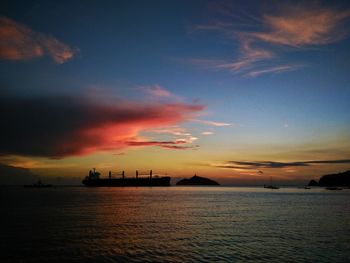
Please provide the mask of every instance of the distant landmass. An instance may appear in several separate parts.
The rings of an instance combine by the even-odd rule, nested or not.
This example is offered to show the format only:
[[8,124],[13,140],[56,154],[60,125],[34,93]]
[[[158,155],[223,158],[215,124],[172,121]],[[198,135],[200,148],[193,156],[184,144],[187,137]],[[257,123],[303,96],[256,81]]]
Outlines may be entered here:
[[188,179],[183,179],[177,182],[176,185],[220,185],[220,184],[213,180],[203,177],[201,177],[196,175]]
[[315,180],[311,180],[308,185],[309,186],[319,186],[319,183]]
[[37,175],[33,174],[30,170],[26,168],[16,167],[8,165],[2,164],[0,162],[0,185],[10,185],[29,184],[37,181],[38,179]]
[[314,180],[312,180],[309,182],[309,186],[323,186],[327,187],[332,186],[343,186],[350,187],[350,170],[344,172],[335,174],[330,174],[322,176],[318,182]]

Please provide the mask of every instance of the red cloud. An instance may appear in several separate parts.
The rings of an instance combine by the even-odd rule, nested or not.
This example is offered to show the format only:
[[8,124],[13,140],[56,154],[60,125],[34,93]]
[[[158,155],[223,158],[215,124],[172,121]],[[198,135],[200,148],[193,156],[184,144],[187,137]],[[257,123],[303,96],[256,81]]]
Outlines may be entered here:
[[55,62],[61,64],[72,58],[77,51],[53,37],[45,35],[45,34],[32,31],[30,28],[5,17],[0,17],[0,59],[15,60],[21,60],[30,59],[46,55],[50,55]]
[[134,146],[159,146],[167,149],[170,145],[189,143],[193,141],[183,140],[164,142],[145,142],[133,141],[141,131],[172,125],[189,120],[205,107],[201,105],[180,103],[172,104],[155,104],[137,103],[130,101],[121,101],[105,104],[88,99],[73,97],[53,97],[31,98],[0,97],[0,118],[6,125],[2,130],[2,135],[0,139],[0,154],[9,155],[43,156],[57,158],[73,155],[80,155],[92,153],[98,151],[114,150]]

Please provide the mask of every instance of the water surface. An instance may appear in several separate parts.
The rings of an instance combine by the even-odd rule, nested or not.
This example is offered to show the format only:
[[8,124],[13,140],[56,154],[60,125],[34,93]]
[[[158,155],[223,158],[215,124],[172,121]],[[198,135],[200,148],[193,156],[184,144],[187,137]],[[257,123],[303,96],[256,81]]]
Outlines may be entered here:
[[350,190],[336,191],[328,191],[321,189],[284,189],[274,190],[259,188],[219,187],[174,187],[104,188],[62,187],[42,189],[29,189],[18,187],[0,187],[1,216],[0,249],[0,262],[7,262],[246,262],[349,262],[350,248]]

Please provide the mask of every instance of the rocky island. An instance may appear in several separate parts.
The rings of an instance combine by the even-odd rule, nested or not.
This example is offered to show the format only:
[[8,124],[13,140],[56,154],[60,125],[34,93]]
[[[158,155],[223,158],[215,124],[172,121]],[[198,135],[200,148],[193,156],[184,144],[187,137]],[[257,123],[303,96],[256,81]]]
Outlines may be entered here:
[[350,170],[344,172],[335,174],[330,174],[322,176],[318,182],[314,180],[312,180],[309,182],[309,186],[323,186],[327,187],[336,186],[350,187]]
[[215,181],[204,177],[200,177],[200,176],[195,175],[189,179],[183,179],[177,182],[176,185],[204,185],[202,186],[209,185],[221,185]]

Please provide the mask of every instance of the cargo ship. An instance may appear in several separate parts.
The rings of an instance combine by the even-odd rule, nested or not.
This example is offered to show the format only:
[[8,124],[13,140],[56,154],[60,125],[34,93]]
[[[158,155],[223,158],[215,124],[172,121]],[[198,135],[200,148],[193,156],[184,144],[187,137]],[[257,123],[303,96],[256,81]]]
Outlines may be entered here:
[[150,171],[149,176],[145,177],[139,177],[138,170],[135,177],[126,177],[124,171],[122,171],[121,177],[117,178],[113,178],[110,170],[108,178],[100,178],[100,174],[95,168],[89,171],[89,175],[85,177],[82,182],[85,186],[94,187],[122,187],[135,186],[139,187],[146,186],[170,186],[170,181],[172,179],[168,176],[163,176],[153,175],[152,170]]

